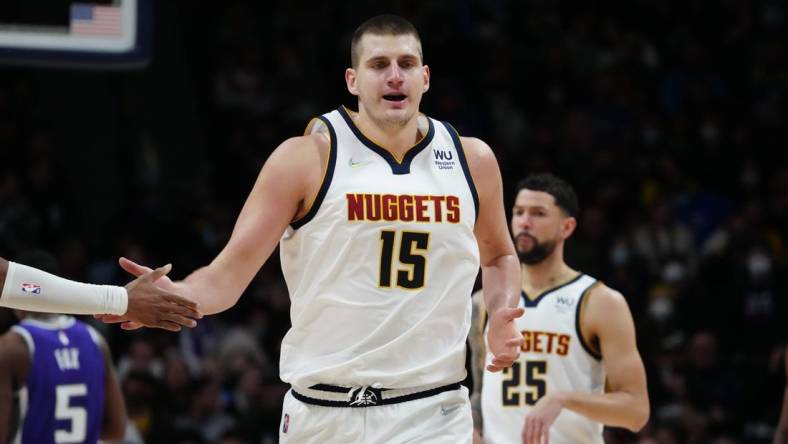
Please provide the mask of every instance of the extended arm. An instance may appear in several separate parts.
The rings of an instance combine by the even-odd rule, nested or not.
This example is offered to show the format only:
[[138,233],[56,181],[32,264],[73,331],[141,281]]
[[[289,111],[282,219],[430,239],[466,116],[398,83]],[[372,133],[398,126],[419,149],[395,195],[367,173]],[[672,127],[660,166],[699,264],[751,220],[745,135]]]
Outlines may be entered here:
[[305,201],[312,190],[319,188],[319,184],[315,185],[313,179],[322,177],[322,159],[327,150],[327,143],[322,136],[304,136],[287,140],[273,152],[263,167],[241,211],[228,244],[208,266],[200,268],[176,285],[186,295],[199,303],[202,310],[209,314],[225,310],[234,305],[264,263],[272,253],[289,224],[308,208]]
[[523,310],[517,307],[520,291],[520,266],[509,232],[504,207],[501,175],[493,151],[482,140],[471,138],[461,138],[479,198],[479,212],[475,228],[475,233],[480,252],[485,304],[489,319],[488,343],[494,358],[488,369],[495,372],[509,366],[519,355],[522,336],[514,324],[514,319],[523,315]]
[[[290,223],[308,212],[318,190],[328,152],[328,142],[321,134],[288,139],[274,151],[264,165],[242,209],[228,243],[210,264],[191,273],[185,280],[174,283],[165,278],[156,283],[173,292],[198,302],[202,312],[208,314],[220,312],[233,306],[272,252]],[[122,258],[120,264],[127,271],[137,276],[151,270]],[[103,317],[104,322],[119,322],[127,320],[122,317]],[[137,328],[135,323],[125,323],[124,328]]]
[[634,323],[626,302],[621,294],[601,284],[589,294],[584,318],[581,322],[590,335],[598,338],[607,379],[607,389],[606,393],[566,392],[552,392],[540,399],[526,419],[523,431],[523,443],[540,443],[543,435],[547,437],[551,425],[562,409],[565,408],[608,426],[623,427],[635,432],[639,431],[647,422],[650,410],[647,390],[645,369],[637,349]]
[[152,283],[169,272],[169,267],[164,267],[144,273],[125,287],[89,284],[72,281],[20,263],[9,262],[0,257],[0,306],[28,311],[73,314],[96,314],[111,313],[135,321],[141,325],[177,331],[183,326],[193,327],[200,316],[195,303],[156,286]]
[[599,286],[590,294],[587,309],[589,328],[598,335],[608,385],[607,392],[602,394],[592,394],[570,393],[565,396],[566,408],[609,426],[623,427],[635,432],[641,429],[647,422],[650,410],[647,390],[645,368],[637,349],[634,323],[625,299],[621,294],[603,286]]

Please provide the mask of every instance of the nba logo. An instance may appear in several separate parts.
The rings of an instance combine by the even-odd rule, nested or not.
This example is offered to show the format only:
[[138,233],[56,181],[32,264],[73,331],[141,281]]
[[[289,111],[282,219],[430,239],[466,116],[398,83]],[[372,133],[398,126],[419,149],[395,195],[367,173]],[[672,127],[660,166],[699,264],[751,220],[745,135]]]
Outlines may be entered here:
[[22,291],[26,293],[40,294],[41,290],[41,289],[40,285],[29,283],[22,283]]
[[285,414],[284,417],[282,429],[283,433],[287,433],[289,428],[289,414]]

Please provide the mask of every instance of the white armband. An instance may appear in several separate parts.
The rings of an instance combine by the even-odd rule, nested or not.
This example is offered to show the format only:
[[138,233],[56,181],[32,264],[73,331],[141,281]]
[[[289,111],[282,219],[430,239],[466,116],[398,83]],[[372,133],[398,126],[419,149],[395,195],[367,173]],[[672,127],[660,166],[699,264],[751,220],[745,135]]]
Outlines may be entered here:
[[0,306],[29,311],[69,314],[111,314],[122,315],[127,311],[128,297],[125,287],[88,284],[71,281],[25,265],[9,261],[5,283],[0,294]]

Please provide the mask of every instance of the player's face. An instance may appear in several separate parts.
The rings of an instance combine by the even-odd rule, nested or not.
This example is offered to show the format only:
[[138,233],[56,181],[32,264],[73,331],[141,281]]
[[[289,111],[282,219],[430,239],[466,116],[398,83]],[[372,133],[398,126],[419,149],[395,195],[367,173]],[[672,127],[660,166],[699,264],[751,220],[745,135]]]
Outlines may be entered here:
[[568,227],[567,220],[572,218],[568,218],[556,204],[553,196],[545,192],[523,189],[517,195],[512,212],[511,229],[518,255],[522,263],[532,265],[540,262],[552,254],[558,244],[568,236],[574,226]]
[[422,95],[429,89],[429,68],[422,64],[420,53],[420,42],[412,35],[385,35],[365,34],[359,43],[359,63],[355,69],[349,68],[346,72],[346,80],[349,91],[359,97],[359,106],[372,120],[381,125],[403,126],[416,116]]

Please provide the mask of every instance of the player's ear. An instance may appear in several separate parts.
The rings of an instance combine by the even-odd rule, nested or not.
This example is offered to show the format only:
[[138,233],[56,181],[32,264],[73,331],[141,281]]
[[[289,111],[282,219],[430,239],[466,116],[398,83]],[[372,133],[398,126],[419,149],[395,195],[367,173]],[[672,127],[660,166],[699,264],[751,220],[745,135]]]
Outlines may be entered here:
[[428,65],[424,65],[423,67],[423,71],[424,87],[423,92],[427,92],[429,90],[430,84],[430,75],[431,77],[430,69]]
[[357,78],[355,70],[352,68],[347,68],[345,72],[345,79],[348,91],[354,96],[358,96],[359,94],[357,86]]
[[564,240],[570,237],[574,231],[577,225],[577,222],[575,218],[570,216],[565,218],[562,224],[562,232]]

